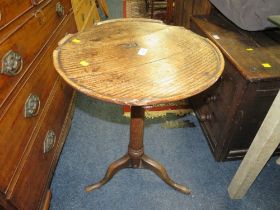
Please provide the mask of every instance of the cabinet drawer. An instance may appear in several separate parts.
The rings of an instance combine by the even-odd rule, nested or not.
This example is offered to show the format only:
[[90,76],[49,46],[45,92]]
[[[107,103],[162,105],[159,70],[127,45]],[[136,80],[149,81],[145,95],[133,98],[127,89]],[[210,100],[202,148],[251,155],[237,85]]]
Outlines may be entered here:
[[236,100],[235,100],[237,92],[241,90],[239,90],[242,85],[240,84],[242,79],[238,74],[232,65],[226,60],[225,64],[225,68],[223,74],[217,83],[215,91],[212,93],[208,95],[208,99],[214,98],[212,99],[214,100],[210,100],[208,104],[212,109],[216,109],[218,113],[215,115],[222,115],[221,117],[225,116],[229,113],[233,106],[235,106]]
[[219,139],[221,135],[220,126],[224,127],[224,120],[223,116],[222,119],[219,114],[219,110],[213,109],[207,104],[202,104],[204,105],[200,105],[199,108],[196,107],[195,111],[202,127],[202,128],[206,135],[210,136],[211,137],[211,141],[209,142],[212,149],[213,151],[216,147],[218,143],[217,140]]
[[0,28],[5,25],[12,21],[14,19],[18,17],[23,14],[29,10],[33,7],[31,0],[1,0],[0,3],[0,11],[1,15],[0,24]]
[[25,163],[21,173],[18,179],[12,194],[11,199],[19,209],[27,209],[29,210],[38,208],[39,200],[42,196],[48,182],[55,153],[57,153],[58,146],[62,143],[60,136],[64,122],[73,93],[73,89],[66,85],[63,81],[59,79],[55,86],[55,93],[49,109],[46,114],[44,121],[40,127],[40,129],[30,153]]
[[212,150],[214,150],[225,138],[224,134],[227,129],[230,129],[227,125],[231,124],[234,117],[234,111],[237,107],[239,102],[240,95],[245,87],[246,83],[239,74],[230,63],[226,60],[225,64],[225,69],[222,76],[219,81],[207,90],[200,94],[196,96],[192,99],[198,117],[205,132],[209,139]]
[[[0,131],[0,147],[1,152],[0,165],[5,165],[5,168],[0,173],[0,186],[1,190],[5,189],[16,168],[16,163],[20,161],[22,153],[23,153],[26,147],[37,123],[40,115],[43,110],[51,89],[57,77],[57,75],[52,66],[52,60],[50,56],[49,58],[40,63],[38,67],[30,77],[27,83],[24,85],[14,101],[13,100],[7,109],[5,115],[1,118],[0,123],[1,130]],[[27,112],[32,113],[28,117],[25,116]],[[33,96],[36,99],[29,99]]]
[[[5,100],[12,92],[37,55],[43,48],[47,46],[47,42],[65,15],[66,14],[59,16],[56,11],[58,0],[48,0],[40,8],[30,14],[30,17],[26,19],[26,21],[20,25],[15,25],[13,31],[9,31],[8,36],[5,30],[0,31],[0,57],[1,63],[0,86],[1,90],[0,95],[0,107],[2,106]],[[64,5],[65,11],[69,11],[71,5],[69,0],[61,0],[61,5]]]
[[46,0],[2,0],[0,2],[0,29],[6,25],[7,25],[13,21],[14,20],[20,18],[20,16],[21,16],[26,13],[30,10],[36,5],[37,5]]
[[[6,110],[5,114],[0,120],[0,165],[6,165],[0,172],[0,189],[5,192],[11,179],[17,168],[17,165],[22,158],[23,153],[28,147],[31,135],[35,132],[37,123],[46,103],[48,97],[55,81],[58,76],[53,66],[52,53],[58,42],[67,32],[72,33],[76,31],[73,14],[71,14],[67,21],[63,22],[61,29],[53,38],[48,49],[47,50],[39,63],[26,83],[22,87],[20,91],[13,101],[9,105]],[[28,118],[24,117],[24,108],[26,104],[26,101],[30,94],[36,95],[40,100],[40,109],[36,111],[39,115]]]

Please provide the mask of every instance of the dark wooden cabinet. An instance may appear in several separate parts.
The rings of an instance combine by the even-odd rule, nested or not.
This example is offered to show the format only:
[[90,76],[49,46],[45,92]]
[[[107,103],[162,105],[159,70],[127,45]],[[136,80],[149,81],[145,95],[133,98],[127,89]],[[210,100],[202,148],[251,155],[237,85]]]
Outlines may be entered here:
[[206,15],[210,14],[212,6],[209,0],[174,0],[174,10],[173,15],[174,21],[174,25],[183,26],[187,28],[190,28],[190,17],[193,15]]
[[[218,12],[214,12],[209,16],[199,16],[191,18],[191,30],[213,41],[220,49],[223,53],[225,60],[225,68],[222,76],[217,83],[207,90],[191,99],[193,106],[214,156],[217,161],[222,161],[241,158],[244,156],[276,95],[280,87],[280,31],[252,32],[247,32],[240,29],[235,26]],[[275,152],[279,153],[279,149]]]
[[49,205],[43,201],[48,201],[50,196],[49,187],[53,172],[65,139],[71,120],[73,108],[74,91],[58,76],[53,65],[52,54],[59,40],[67,34],[76,32],[76,28],[70,0],[41,0],[7,1],[0,1],[1,18],[0,23],[0,52],[1,62],[0,85],[0,169],[0,209],[34,210]]

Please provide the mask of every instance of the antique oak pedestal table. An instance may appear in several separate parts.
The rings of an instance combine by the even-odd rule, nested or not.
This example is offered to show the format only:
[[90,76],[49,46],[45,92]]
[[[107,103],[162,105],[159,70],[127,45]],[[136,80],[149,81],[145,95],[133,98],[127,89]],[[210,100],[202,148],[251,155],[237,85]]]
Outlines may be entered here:
[[190,190],[185,186],[175,183],[168,175],[163,165],[147,156],[144,152],[143,142],[144,124],[144,106],[184,99],[194,95],[206,89],[216,82],[224,69],[224,62],[221,52],[208,40],[197,35],[192,32],[181,27],[169,26],[157,21],[146,19],[116,19],[102,22],[94,26],[88,31],[72,35],[68,35],[61,40],[58,47],[53,54],[55,68],[65,81],[77,90],[91,97],[117,104],[131,106],[130,139],[127,154],[110,165],[104,177],[100,182],[86,187],[85,191],[91,191],[101,187],[111,179],[115,173],[124,168],[146,168],[152,170],[166,183],[175,189],[183,193],[189,194]]

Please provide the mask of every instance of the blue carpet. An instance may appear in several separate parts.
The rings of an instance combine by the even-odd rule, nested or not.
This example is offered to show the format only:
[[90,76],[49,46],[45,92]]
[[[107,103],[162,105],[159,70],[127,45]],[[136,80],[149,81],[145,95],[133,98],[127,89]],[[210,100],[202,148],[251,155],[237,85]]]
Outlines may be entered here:
[[73,123],[56,170],[51,187],[53,194],[51,205],[51,210],[90,210],[94,209],[101,210],[124,210],[128,209],[141,210],[152,210],[156,209],[167,210],[185,210],[210,209],[216,210],[231,209],[258,209],[265,210],[280,209],[279,191],[280,187],[280,167],[275,164],[275,157],[271,160],[248,192],[244,199],[236,201],[231,200],[227,193],[227,188],[238,166],[241,161],[219,163],[215,162],[197,121],[195,117],[190,115],[181,119],[188,119],[196,124],[195,128],[162,129],[161,124],[167,119],[147,120],[144,139],[146,154],[150,154],[154,158],[164,164],[171,177],[179,183],[188,185],[192,190],[192,194],[188,196],[174,190],[165,184],[149,170],[141,170],[125,169],[116,174],[109,183],[99,190],[89,193],[84,192],[84,186],[99,181],[104,175],[108,165],[126,152],[129,135],[129,121],[122,116],[122,110],[120,106],[94,100],[82,95],[78,95],[77,102],[77,107],[74,114]]
[[[172,115],[159,119],[145,121],[145,153],[162,162],[171,177],[177,182],[189,186],[192,190],[192,194],[187,196],[176,191],[165,184],[154,174],[148,170],[141,170],[125,169],[116,174],[109,183],[99,190],[89,193],[84,193],[84,186],[99,181],[104,175],[109,164],[114,160],[120,157],[126,152],[129,136],[129,121],[122,116],[122,110],[120,106],[98,101],[79,94],[77,98],[77,106],[74,114],[73,123],[57,167],[51,186],[53,195],[50,210],[126,210],[130,209],[137,210],[223,210],[227,209],[238,210],[275,210],[280,209],[280,167],[275,164],[275,158],[272,158],[248,192],[244,199],[235,201],[230,199],[227,193],[227,188],[241,161],[220,163],[215,162],[197,121],[195,117],[190,115],[179,120],[189,119],[197,125],[193,128],[164,129],[160,126],[165,120],[174,119]],[[120,0],[107,0],[112,18],[122,17],[122,4]]]

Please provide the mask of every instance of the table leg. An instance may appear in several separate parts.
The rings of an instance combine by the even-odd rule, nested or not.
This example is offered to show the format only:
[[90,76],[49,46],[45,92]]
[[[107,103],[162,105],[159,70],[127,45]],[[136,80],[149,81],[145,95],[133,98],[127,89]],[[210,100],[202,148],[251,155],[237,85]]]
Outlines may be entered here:
[[186,194],[190,194],[191,192],[191,190],[184,186],[180,184],[175,183],[169,176],[166,170],[162,164],[156,161],[145,155],[142,156],[143,167],[151,170],[156,174],[167,184],[176,190]]
[[145,113],[143,108],[139,106],[132,106],[131,109],[131,113],[130,132],[130,141],[128,147],[128,154],[131,158],[133,168],[141,168],[141,158],[144,153],[143,139],[144,131],[144,113]]
[[85,188],[85,191],[88,192],[92,191],[101,187],[104,185],[113,178],[114,175],[120,170],[124,168],[130,167],[129,166],[129,162],[130,158],[128,155],[124,155],[123,157],[117,160],[112,163],[111,164],[108,168],[106,173],[103,179],[97,183],[95,184],[90,185]]
[[108,168],[106,173],[103,179],[97,183],[90,185],[85,188],[85,191],[88,192],[99,188],[105,184],[120,170],[124,168],[146,168],[151,170],[161,178],[165,183],[174,188],[174,189],[186,194],[190,194],[192,192],[188,188],[182,185],[175,183],[168,175],[163,165],[156,161],[150,158],[144,154],[143,138],[144,132],[144,108],[137,106],[132,106],[131,109],[130,135],[130,141],[128,147],[128,153],[118,160],[113,162]]

